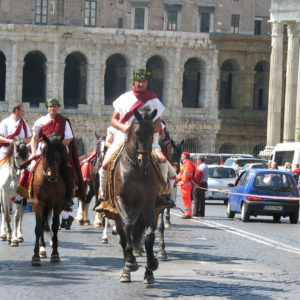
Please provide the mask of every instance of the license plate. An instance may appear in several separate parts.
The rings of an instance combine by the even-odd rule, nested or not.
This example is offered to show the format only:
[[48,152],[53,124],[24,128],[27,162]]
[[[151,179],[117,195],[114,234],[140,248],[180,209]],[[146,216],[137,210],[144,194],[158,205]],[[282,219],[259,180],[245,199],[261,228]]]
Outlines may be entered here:
[[283,206],[264,206],[264,210],[280,211],[284,210],[283,209]]

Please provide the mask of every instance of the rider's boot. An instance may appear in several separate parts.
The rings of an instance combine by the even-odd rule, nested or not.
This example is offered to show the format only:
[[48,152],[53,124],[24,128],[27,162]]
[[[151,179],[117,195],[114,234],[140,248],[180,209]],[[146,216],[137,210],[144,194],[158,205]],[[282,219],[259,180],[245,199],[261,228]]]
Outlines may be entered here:
[[96,205],[94,208],[94,209],[96,212],[100,212],[103,211],[104,206],[104,202],[103,200],[106,183],[106,179],[107,171],[101,168],[99,172],[99,197],[97,201]]
[[158,197],[157,198],[156,204],[156,208],[160,209],[169,208],[174,208],[176,205],[174,201],[170,198],[170,194],[163,194],[162,196]]

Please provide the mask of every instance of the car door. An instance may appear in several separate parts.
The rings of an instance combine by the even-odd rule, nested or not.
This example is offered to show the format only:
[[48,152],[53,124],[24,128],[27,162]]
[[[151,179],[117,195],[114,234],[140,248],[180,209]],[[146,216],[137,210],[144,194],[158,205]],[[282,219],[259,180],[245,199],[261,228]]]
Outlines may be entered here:
[[231,190],[231,199],[230,203],[231,205],[231,209],[234,211],[240,211],[240,206],[241,200],[243,196],[242,196],[238,194],[242,194],[244,192],[245,182],[246,182],[245,180],[248,176],[249,172],[245,171],[246,172],[241,173],[236,182],[235,187],[234,186]]

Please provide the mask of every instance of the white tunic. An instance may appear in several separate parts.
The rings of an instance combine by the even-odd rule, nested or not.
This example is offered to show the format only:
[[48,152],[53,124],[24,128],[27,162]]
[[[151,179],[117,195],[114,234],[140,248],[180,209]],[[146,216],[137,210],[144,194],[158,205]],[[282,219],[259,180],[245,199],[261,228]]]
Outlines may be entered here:
[[[12,115],[7,118],[3,120],[2,121],[0,124],[0,135],[6,138],[8,136],[13,134],[16,130],[19,124],[20,120],[18,120],[16,121],[13,117],[13,115]],[[3,156],[4,157],[8,147],[1,147],[0,150],[0,160]],[[29,128],[28,125],[25,120],[24,120],[27,130],[27,138],[31,137],[31,133]],[[25,132],[23,128],[24,127],[22,127],[19,134],[20,138],[24,139],[25,137]]]
[[[33,136],[38,136],[41,129],[41,128],[51,120],[53,120],[50,118],[50,114],[48,114],[44,116],[35,121],[35,122],[32,128],[33,134]],[[66,122],[64,135],[64,139],[69,139],[73,138],[73,134],[69,124],[69,122]],[[44,145],[43,143],[39,143],[37,149],[36,154],[42,153],[41,152],[41,151]]]
[[[120,117],[119,120],[122,120],[125,115],[129,112],[131,108],[138,99],[134,95],[133,91],[130,91],[123,94],[119,97],[113,102],[114,110],[119,113]],[[120,145],[124,143],[126,135],[123,131],[116,129],[116,131],[113,142],[106,153],[105,160],[109,160],[110,156],[117,150]],[[143,107],[148,108],[152,111],[157,108],[157,114],[153,120],[154,121],[161,117],[165,109],[165,107],[162,103],[158,98],[153,98],[146,103]],[[131,117],[125,124],[131,125],[134,118],[135,118],[133,114]]]

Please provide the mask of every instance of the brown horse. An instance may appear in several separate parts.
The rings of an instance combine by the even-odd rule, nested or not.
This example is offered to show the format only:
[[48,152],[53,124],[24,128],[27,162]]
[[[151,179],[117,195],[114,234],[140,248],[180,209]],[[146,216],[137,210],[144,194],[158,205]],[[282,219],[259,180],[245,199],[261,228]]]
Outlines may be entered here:
[[159,180],[156,172],[155,167],[151,161],[151,156],[153,136],[153,120],[157,113],[157,109],[150,113],[149,109],[144,108],[139,111],[134,110],[134,114],[135,118],[132,123],[122,152],[118,161],[116,164],[113,178],[114,190],[114,201],[119,213],[115,218],[117,230],[120,236],[120,243],[123,249],[123,252],[125,264],[120,282],[131,282],[130,271],[136,271],[138,267],[133,251],[134,246],[138,247],[142,236],[145,230],[145,246],[147,257],[147,262],[144,283],[154,283],[153,273],[158,267],[158,260],[154,257],[153,248],[155,237],[155,233],[159,211],[155,209]]
[[34,255],[32,258],[32,265],[37,266],[41,265],[39,251],[40,245],[45,248],[44,233],[44,227],[52,210],[53,211],[52,224],[52,246],[53,250],[51,256],[51,262],[60,262],[59,254],[57,250],[58,246],[58,241],[57,234],[59,227],[59,217],[64,205],[65,199],[70,199],[72,196],[72,171],[67,164],[68,159],[65,145],[62,143],[63,137],[60,138],[54,134],[49,139],[43,135],[43,139],[46,144],[43,150],[41,157],[36,166],[33,176],[33,194],[36,223],[35,230],[36,239],[34,251]]

